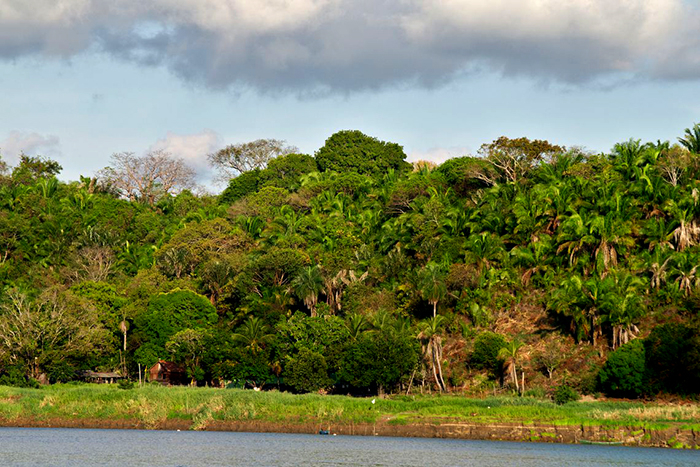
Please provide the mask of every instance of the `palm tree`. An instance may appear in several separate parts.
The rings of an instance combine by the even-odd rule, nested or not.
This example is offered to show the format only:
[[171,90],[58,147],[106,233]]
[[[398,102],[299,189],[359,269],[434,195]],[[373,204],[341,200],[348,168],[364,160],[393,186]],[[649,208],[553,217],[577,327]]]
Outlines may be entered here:
[[216,303],[221,294],[223,289],[234,276],[234,270],[228,262],[219,260],[213,260],[205,265],[200,275],[200,278],[210,293],[210,300],[212,305],[216,305]]
[[[508,368],[509,367],[511,372],[511,376],[515,384],[516,389],[519,394],[522,394],[520,385],[518,381],[518,371],[517,373],[518,356],[519,350],[523,347],[523,343],[517,339],[514,339],[510,342],[506,343],[506,345],[499,350],[498,357],[504,359]],[[524,381],[524,369],[523,371],[523,383]]]
[[445,284],[446,274],[444,269],[442,266],[435,263],[428,263],[419,273],[419,287],[423,296],[433,307],[433,317],[437,316],[437,303],[447,295],[447,289]]
[[423,349],[424,357],[429,363],[438,388],[441,392],[446,390],[446,386],[443,379],[441,363],[443,350],[442,345],[442,337],[440,334],[444,320],[443,316],[438,315],[423,321],[423,327],[417,337],[424,343]]
[[370,323],[364,315],[357,313],[353,313],[349,315],[348,314],[345,324],[350,334],[350,338],[353,340],[357,340],[362,334],[370,328]]
[[471,235],[467,241],[467,251],[465,255],[467,260],[477,264],[477,266],[482,272],[484,268],[490,268],[492,263],[500,259],[504,251],[500,237],[496,235],[485,232]]
[[634,322],[639,319],[643,311],[643,304],[640,292],[644,285],[644,280],[627,272],[622,272],[614,276],[610,276],[605,279],[608,286],[601,298],[600,305],[601,324],[606,324],[610,326],[612,333],[612,348],[614,349],[636,337],[639,331]]
[[323,290],[323,279],[319,265],[302,268],[292,283],[292,287],[297,296],[301,298],[309,310],[312,317],[316,317],[316,307],[319,295]]
[[680,291],[684,292],[685,296],[688,296],[693,288],[700,282],[700,278],[697,274],[698,268],[698,263],[697,258],[693,255],[679,253],[674,256],[673,261],[674,265],[670,274],[675,277],[675,281],[678,285]]
[[262,319],[252,316],[245,322],[244,322],[232,336],[234,340],[255,352],[260,350],[275,337],[271,332],[270,327],[263,322]]
[[700,225],[696,222],[691,201],[685,199],[678,203],[673,200],[669,200],[664,209],[674,218],[677,223],[677,227],[673,231],[673,238],[676,244],[677,251],[681,251],[698,243],[700,239]]
[[700,154],[700,124],[696,123],[692,128],[685,128],[685,138],[678,138],[678,140],[687,150],[693,154]]
[[599,266],[598,270],[603,275],[608,272],[608,268],[617,266],[618,258],[618,253],[626,251],[626,249],[634,246],[634,241],[631,235],[632,232],[631,223],[621,219],[619,212],[610,212],[603,216],[596,216],[591,220],[589,229],[591,235],[597,236],[598,245],[594,254]]
[[652,288],[658,290],[666,281],[669,271],[669,264],[673,257],[669,253],[669,248],[656,248],[652,254],[645,252],[643,255],[648,271],[651,275],[650,280],[650,284]]
[[547,235],[545,235],[537,241],[523,247],[516,247],[511,250],[510,255],[514,258],[514,262],[524,268],[521,278],[522,283],[526,288],[534,274],[545,274],[551,270],[547,262],[547,255],[551,250],[551,238]]

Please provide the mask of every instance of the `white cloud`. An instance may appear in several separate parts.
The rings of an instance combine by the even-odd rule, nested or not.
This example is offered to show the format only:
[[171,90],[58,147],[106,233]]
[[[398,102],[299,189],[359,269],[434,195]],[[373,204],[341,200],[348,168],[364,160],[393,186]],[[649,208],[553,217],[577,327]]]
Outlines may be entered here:
[[0,154],[5,161],[12,165],[17,163],[20,154],[24,154],[32,156],[40,155],[54,158],[61,155],[59,137],[52,135],[44,135],[34,132],[11,131],[6,138],[0,141]]
[[175,157],[181,158],[187,163],[200,171],[208,166],[207,155],[219,149],[223,146],[221,138],[216,132],[207,129],[199,133],[186,135],[177,134],[168,132],[166,136],[155,143],[149,148],[150,151],[157,150],[161,150],[169,153]]
[[432,148],[425,151],[414,151],[408,154],[407,160],[413,162],[421,160],[435,162],[436,164],[440,164],[451,158],[466,156],[471,154],[470,150],[465,147],[435,147],[437,148]]
[[167,67],[182,78],[220,88],[238,84],[265,90],[311,91],[321,89],[344,92],[403,83],[434,85],[464,71],[482,67],[509,75],[522,75],[570,83],[583,83],[616,75],[635,76],[642,79],[700,79],[700,10],[695,3],[684,0],[229,0],[60,0],[0,0],[0,57],[11,59],[28,55],[67,57],[96,48],[127,61]]

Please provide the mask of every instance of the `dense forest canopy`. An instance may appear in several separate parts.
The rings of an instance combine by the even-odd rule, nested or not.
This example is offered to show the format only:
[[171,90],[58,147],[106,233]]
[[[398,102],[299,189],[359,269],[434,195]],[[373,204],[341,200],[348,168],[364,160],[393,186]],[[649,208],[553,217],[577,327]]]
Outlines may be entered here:
[[273,139],[230,146],[209,158],[224,173],[236,174],[220,196],[196,196],[191,193],[192,171],[165,153],[114,155],[111,167],[75,182],[59,182],[60,164],[45,158],[23,156],[14,168],[2,163],[0,193],[0,384],[30,384],[36,378],[53,382],[77,379],[84,370],[116,370],[134,376],[138,369],[166,359],[184,365],[193,383],[269,385],[296,391],[378,392],[403,390],[477,392],[503,390],[544,392],[565,384],[585,393],[601,391],[613,396],[652,396],[658,393],[696,394],[700,389],[700,338],[697,331],[700,293],[700,127],[696,124],[673,143],[620,142],[607,154],[594,154],[544,141],[503,137],[482,146],[477,157],[458,157],[439,164],[406,162],[403,147],[353,131],[338,131],[312,157]]

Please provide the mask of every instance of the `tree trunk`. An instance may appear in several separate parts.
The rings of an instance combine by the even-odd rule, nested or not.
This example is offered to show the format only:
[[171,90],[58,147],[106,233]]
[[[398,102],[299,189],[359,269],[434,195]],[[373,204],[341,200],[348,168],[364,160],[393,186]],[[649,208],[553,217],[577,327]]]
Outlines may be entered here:
[[434,370],[437,366],[437,376],[439,376],[439,380],[436,380],[441,391],[446,391],[446,386],[443,378],[440,359],[442,355],[441,346],[438,341],[439,337],[436,337],[433,341],[433,355],[434,365],[433,363]]

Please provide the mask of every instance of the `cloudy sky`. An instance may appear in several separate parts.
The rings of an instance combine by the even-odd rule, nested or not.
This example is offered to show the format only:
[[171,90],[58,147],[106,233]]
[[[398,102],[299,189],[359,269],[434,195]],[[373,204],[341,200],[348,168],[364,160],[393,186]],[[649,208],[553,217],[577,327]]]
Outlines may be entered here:
[[475,152],[481,144],[501,136],[543,138],[566,146],[579,145],[598,152],[629,138],[673,140],[695,122],[700,122],[700,0],[87,0],[0,0],[0,153],[5,161],[14,162],[19,152],[45,155],[63,163],[63,179],[71,180],[103,168],[113,152],[164,149],[189,161],[207,179],[206,154],[226,145],[261,138],[283,139],[311,154],[335,131],[352,128],[403,145],[410,159],[440,160]]

